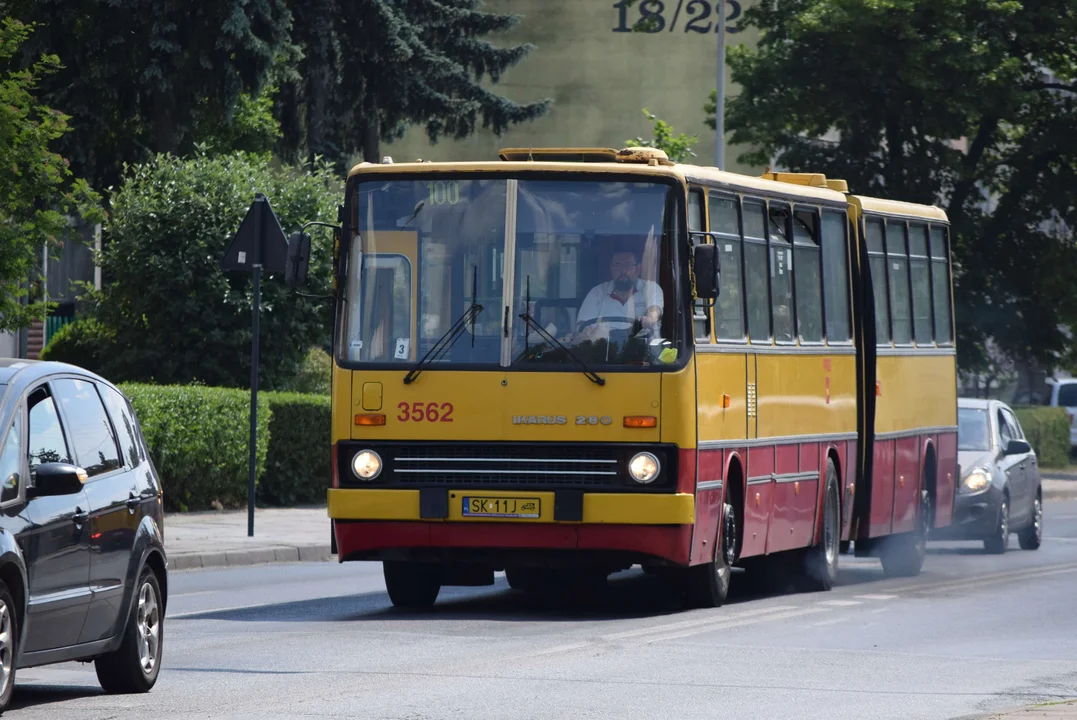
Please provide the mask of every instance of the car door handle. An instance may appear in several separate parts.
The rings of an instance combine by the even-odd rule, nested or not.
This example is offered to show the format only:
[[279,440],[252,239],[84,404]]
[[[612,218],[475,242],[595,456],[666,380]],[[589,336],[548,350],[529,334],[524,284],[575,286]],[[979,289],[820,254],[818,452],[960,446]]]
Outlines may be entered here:
[[126,507],[133,510],[140,506],[142,499],[131,494],[125,502]]
[[72,516],[72,521],[76,524],[81,524],[86,522],[89,518],[89,513],[81,510],[81,508],[76,508],[75,512]]

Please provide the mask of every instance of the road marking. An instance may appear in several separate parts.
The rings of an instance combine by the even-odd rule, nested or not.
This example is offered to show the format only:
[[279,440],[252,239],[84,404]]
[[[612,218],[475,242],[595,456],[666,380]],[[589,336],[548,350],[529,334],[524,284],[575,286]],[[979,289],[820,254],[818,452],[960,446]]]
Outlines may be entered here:
[[267,607],[271,606],[274,603],[264,603],[262,604],[251,604],[208,609],[178,613],[166,613],[166,619],[181,619],[226,612],[238,610],[244,610]]
[[812,627],[817,627],[830,625],[838,623],[843,622],[849,619],[849,615],[843,615],[837,617],[812,623]]
[[860,605],[863,604],[857,600],[828,600],[819,602],[818,605],[827,606],[844,607]]
[[[976,582],[938,586],[930,586],[913,592],[917,594],[924,594],[929,595],[947,592],[951,590],[964,590],[973,589],[995,584],[1003,583],[1015,578],[995,578],[987,579]],[[1018,579],[1034,578],[1038,579],[1044,577],[1077,572],[1077,567],[1057,569],[1049,572],[1041,572],[1031,573]]]
[[859,599],[880,601],[893,599],[899,596],[896,595],[885,594],[864,594],[855,596]]
[[793,610],[786,612],[769,614],[737,621],[725,622],[715,622],[707,625],[703,625],[681,632],[666,633],[662,635],[645,637],[634,640],[632,644],[649,644],[657,642],[677,639],[708,632],[741,627],[767,621],[780,620],[832,611],[827,608],[816,607]]
[[796,609],[796,606],[774,606],[770,607],[731,614],[709,615],[704,618],[683,621],[625,631],[601,636],[601,640],[614,641],[632,638],[655,633],[672,631],[719,622],[735,622],[743,618],[749,618],[761,615]]
[[203,591],[196,591],[180,593],[173,593],[169,595],[169,600],[181,597],[188,597],[211,594],[223,591],[215,590],[205,590]]
[[980,583],[989,579],[993,580],[1018,579],[1028,576],[1033,576],[1056,570],[1067,569],[1077,569],[1077,563],[1063,563],[1001,572],[976,575],[959,580],[949,579],[931,584],[914,584],[886,589],[894,594],[908,591],[918,591],[946,587],[958,587],[970,583]]
[[1063,537],[1043,537],[1043,541],[1062,542],[1077,542],[1077,538]]

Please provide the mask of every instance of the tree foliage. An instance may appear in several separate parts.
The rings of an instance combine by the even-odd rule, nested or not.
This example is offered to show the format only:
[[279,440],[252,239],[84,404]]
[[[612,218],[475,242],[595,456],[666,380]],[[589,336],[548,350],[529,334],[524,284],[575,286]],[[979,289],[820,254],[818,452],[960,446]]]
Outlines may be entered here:
[[513,125],[540,117],[550,104],[547,99],[519,105],[484,86],[484,79],[495,83],[534,48],[530,45],[499,47],[486,38],[514,27],[519,16],[481,12],[479,0],[365,0],[362,4],[345,0],[294,0],[292,8],[295,17],[294,40],[304,51],[293,82],[283,86],[279,109],[285,140],[281,145],[283,150],[330,158],[341,165],[359,153],[368,161],[379,161],[379,142],[400,138],[410,125],[422,126],[433,143],[442,137],[465,138],[481,126],[499,134]]
[[65,65],[41,84],[44,101],[72,116],[72,132],[62,139],[59,150],[72,161],[75,171],[101,188],[118,181],[124,164],[143,161],[160,152],[190,152],[197,141],[197,127],[229,125],[242,94],[258,95],[273,64],[295,55],[289,41],[291,15],[284,0],[219,0],[198,3],[176,0],[10,0],[14,16],[41,26],[28,47],[29,54],[56,53]]
[[95,215],[96,197],[83,181],[73,181],[65,159],[51,148],[69,131],[66,116],[41,103],[36,96],[41,79],[60,70],[59,60],[53,55],[40,56],[26,69],[12,68],[15,58],[31,35],[31,29],[18,21],[6,17],[0,21],[0,330],[14,330],[28,325],[33,318],[42,316],[45,310],[43,302],[27,302],[27,282],[38,263],[43,247],[55,247],[67,224],[65,213],[77,212],[89,216]]
[[674,134],[674,127],[645,108],[643,112],[653,126],[653,136],[650,140],[640,137],[627,140],[625,144],[629,147],[650,147],[663,150],[672,162],[684,162],[697,154],[691,149],[698,141],[698,135],[690,136],[684,133]]
[[[943,206],[953,223],[957,316],[962,365],[968,370],[986,362],[986,338],[993,338],[1004,354],[1050,364],[1066,344],[1065,325],[1077,325],[1077,252],[1070,229],[1077,227],[1077,14],[1067,0],[764,0],[747,12],[744,20],[763,31],[757,48],[737,47],[729,52],[733,78],[743,91],[728,104],[726,120],[732,143],[753,147],[741,161],[845,177],[855,192]],[[713,102],[708,104],[713,128]]]
[[[120,189],[111,195],[111,216],[106,228],[110,241],[99,258],[104,274],[112,280],[98,293],[92,293],[92,316],[115,342],[101,357],[102,371],[115,380],[164,383],[200,382],[216,386],[249,386],[251,330],[252,284],[248,273],[224,273],[220,261],[258,191],[266,194],[287,232],[310,220],[333,221],[341,187],[337,178],[325,164],[307,168],[278,168],[268,156],[240,153],[214,156],[198,153],[187,160],[161,154],[150,162],[130,168]],[[263,275],[261,286],[260,351],[261,386],[267,389],[278,388],[297,374],[310,347],[330,343],[330,307],[326,302],[296,296],[277,276]],[[311,294],[328,293],[330,281],[330,241],[324,231],[314,234],[310,276]]]

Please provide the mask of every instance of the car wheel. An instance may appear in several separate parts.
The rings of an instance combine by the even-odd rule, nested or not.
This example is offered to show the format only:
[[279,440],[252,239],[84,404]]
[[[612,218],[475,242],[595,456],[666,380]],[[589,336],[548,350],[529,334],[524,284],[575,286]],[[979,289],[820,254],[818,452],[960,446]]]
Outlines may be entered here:
[[986,552],[993,554],[1004,554],[1008,548],[1010,531],[1009,526],[1009,513],[1008,496],[1004,496],[999,508],[998,517],[994,531],[990,537],[983,539],[984,547]]
[[714,560],[684,570],[685,605],[690,608],[712,608],[720,606],[728,596],[731,579],[731,568],[736,560],[736,543],[737,533],[735,512],[731,504],[725,503],[723,507],[723,520],[719,538],[720,546],[716,550]]
[[162,657],[164,634],[163,622],[164,618],[162,597],[158,580],[152,569],[146,566],[140,575],[133,605],[125,627],[121,645],[114,651],[95,658],[95,668],[100,684],[106,692],[117,694],[146,693],[154,686],[160,670]]
[[1042,542],[1043,511],[1042,508],[1042,494],[1038,492],[1033,505],[1033,518],[1032,523],[1018,534],[1019,544],[1022,549],[1027,550],[1035,550],[1039,548]]
[[409,609],[423,609],[431,607],[435,602],[441,588],[441,578],[437,568],[426,564],[395,561],[384,561],[383,566],[384,578],[389,597],[394,606]]
[[7,708],[10,703],[13,693],[16,670],[15,657],[19,635],[18,618],[16,611],[16,605],[10,592],[4,583],[0,580],[0,714]]
[[840,549],[840,535],[841,535],[837,472],[833,462],[828,460],[824,498],[823,525],[819,544],[806,550],[803,557],[802,582],[805,589],[811,591],[829,591],[836,582]]
[[931,497],[927,490],[922,490],[920,506],[916,523],[916,530],[884,538],[881,547],[880,557],[885,574],[889,577],[911,577],[920,574],[926,553],[927,540],[933,525],[933,505]]

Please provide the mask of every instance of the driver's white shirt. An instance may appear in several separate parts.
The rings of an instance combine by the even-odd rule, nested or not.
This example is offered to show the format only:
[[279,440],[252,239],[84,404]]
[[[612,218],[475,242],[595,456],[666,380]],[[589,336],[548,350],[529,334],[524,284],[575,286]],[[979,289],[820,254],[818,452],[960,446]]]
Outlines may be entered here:
[[614,296],[615,284],[612,280],[597,285],[588,293],[581,305],[577,317],[577,324],[598,318],[625,318],[625,324],[629,325],[645,314],[648,308],[655,306],[663,311],[664,305],[663,291],[656,282],[637,278],[635,290],[625,302]]

